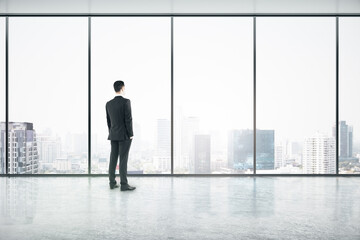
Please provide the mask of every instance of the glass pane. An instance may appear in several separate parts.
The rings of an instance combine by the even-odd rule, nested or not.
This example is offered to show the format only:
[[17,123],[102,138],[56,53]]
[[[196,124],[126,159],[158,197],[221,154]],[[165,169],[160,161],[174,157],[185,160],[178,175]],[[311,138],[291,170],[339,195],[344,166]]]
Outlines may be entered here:
[[175,173],[205,174],[214,173],[251,173],[253,168],[253,47],[253,26],[252,18],[241,18],[223,17],[179,18],[174,19],[174,98],[175,102],[174,109],[175,154],[174,165]]
[[88,58],[87,37],[87,18],[57,18],[51,17],[28,18],[10,18],[9,35],[10,42],[9,47],[9,117],[10,121],[9,128],[10,143],[11,147],[9,159],[10,173],[14,174],[33,173],[87,173],[88,162],[87,157],[87,134],[88,112],[87,94],[88,88],[87,62]]
[[6,150],[5,143],[6,136],[5,131],[5,120],[6,122],[5,115],[5,89],[6,85],[5,80],[5,33],[5,18],[1,16],[0,21],[0,134],[0,174],[5,174],[6,172],[6,160],[5,162],[6,155],[5,148]]
[[340,110],[339,119],[339,173],[346,174],[344,173],[359,174],[360,172],[360,165],[359,161],[360,157],[360,113],[358,110],[357,106],[360,101],[359,89],[360,85],[360,18],[339,18],[339,68],[339,92],[340,96],[339,103]]
[[92,173],[108,173],[108,168],[110,153],[110,142],[108,138],[108,131],[105,106],[107,102],[115,97],[113,83],[117,80],[124,80],[126,92],[125,98],[130,99],[131,103],[134,137],[131,145],[127,168],[128,174],[137,173],[170,173],[171,168],[170,147],[170,78],[170,55],[171,50],[170,41],[170,18],[162,18],[121,17],[117,18],[92,18],[92,135]]
[[335,139],[332,133],[335,117],[335,82],[336,78],[335,71],[335,46],[335,18],[317,18],[273,17],[273,18],[257,18],[257,129],[257,173],[271,173],[328,174],[335,173]]

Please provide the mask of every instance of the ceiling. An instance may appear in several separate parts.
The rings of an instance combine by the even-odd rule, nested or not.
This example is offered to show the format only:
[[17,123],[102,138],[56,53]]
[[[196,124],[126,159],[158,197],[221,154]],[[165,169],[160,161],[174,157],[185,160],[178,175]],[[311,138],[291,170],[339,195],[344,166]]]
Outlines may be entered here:
[[0,0],[0,15],[18,15],[47,14],[82,14],[86,15],[93,14],[142,14],[147,15],[158,14],[173,15],[180,14],[252,14],[345,14],[351,14],[360,15],[360,0]]

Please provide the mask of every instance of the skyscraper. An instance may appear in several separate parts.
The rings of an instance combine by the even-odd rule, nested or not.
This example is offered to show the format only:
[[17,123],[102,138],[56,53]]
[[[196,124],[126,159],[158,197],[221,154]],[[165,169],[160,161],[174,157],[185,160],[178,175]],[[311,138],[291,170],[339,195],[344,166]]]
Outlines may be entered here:
[[252,167],[253,161],[253,130],[247,129],[245,130],[233,130],[229,131],[228,136],[228,168],[233,169],[241,170],[245,170]]
[[53,163],[56,159],[56,158],[60,157],[61,151],[61,139],[58,137],[46,136],[42,135],[38,135],[37,140],[38,144],[39,158],[39,162],[42,163]]
[[2,122],[0,124],[0,174],[5,174],[6,172],[6,166],[5,155],[6,155],[5,148],[6,150],[5,143],[6,136],[5,133],[5,124],[6,123]]
[[54,167],[55,160],[61,156],[61,140],[59,137],[55,137],[47,135],[38,135],[37,138],[38,149],[39,155],[39,173],[43,173],[47,171],[51,171]]
[[210,173],[210,135],[200,134],[202,135],[198,134],[194,136],[194,151],[194,172],[195,174],[202,173]]
[[194,170],[194,136],[199,133],[199,119],[196,117],[184,117],[181,122],[181,135],[178,137],[182,140],[180,145],[181,149],[179,152],[181,154],[180,159],[180,167],[186,169],[191,172],[195,171]]
[[[353,152],[353,130],[352,126],[346,124],[346,121],[340,121],[339,124],[339,159],[343,160],[344,159],[352,158]],[[333,136],[335,139],[336,135],[336,129],[334,125],[333,127]]]
[[277,142],[275,148],[275,169],[290,166],[297,166],[301,165],[302,151],[302,147],[300,143],[298,142],[286,140],[285,141]]
[[[228,137],[228,167],[231,168],[244,170],[253,168],[253,130],[248,129],[244,130],[230,130]],[[274,130],[261,130],[257,129],[256,132],[257,136],[256,143],[256,151],[257,169],[262,170],[274,170]]]
[[[9,122],[9,154],[8,173],[13,174],[25,174],[38,173],[38,167],[39,159],[37,145],[36,134],[32,123],[22,122]],[[1,143],[2,149],[6,149],[5,146],[5,124],[3,121],[1,124]],[[2,161],[2,169],[5,169],[4,161]]]
[[154,157],[154,162],[155,166],[158,171],[163,172],[170,171],[171,167],[171,127],[170,120],[166,119],[157,119],[157,155],[158,156]]
[[256,168],[259,170],[273,170],[274,168],[274,130],[258,130],[257,128],[256,133]]
[[166,119],[157,119],[157,150],[160,156],[166,156],[170,155],[171,147],[171,129],[170,120]]
[[285,156],[284,151],[285,153],[283,144],[279,144],[275,146],[275,168],[276,168],[284,167],[285,163],[284,165]]
[[335,173],[335,153],[336,155],[335,146],[335,138],[324,135],[318,133],[314,136],[306,139],[305,142],[303,152],[303,173],[308,174],[331,174]]

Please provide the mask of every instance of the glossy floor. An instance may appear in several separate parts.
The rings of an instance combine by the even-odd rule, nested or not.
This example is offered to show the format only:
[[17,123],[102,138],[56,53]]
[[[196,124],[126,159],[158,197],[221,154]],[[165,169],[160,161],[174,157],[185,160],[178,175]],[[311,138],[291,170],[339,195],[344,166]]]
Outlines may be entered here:
[[138,188],[132,192],[122,192],[117,189],[109,190],[107,177],[0,177],[0,239],[102,239],[228,239],[360,239],[360,177],[129,177],[129,183]]

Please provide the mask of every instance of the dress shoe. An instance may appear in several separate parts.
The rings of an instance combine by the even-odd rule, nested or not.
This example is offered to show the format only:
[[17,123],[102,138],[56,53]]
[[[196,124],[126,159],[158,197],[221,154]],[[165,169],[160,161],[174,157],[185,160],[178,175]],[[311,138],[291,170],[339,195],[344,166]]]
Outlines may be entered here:
[[110,185],[110,189],[119,188],[119,184],[114,184],[116,185]]
[[133,190],[137,188],[129,185],[122,185],[121,187],[121,191]]

